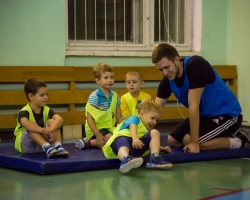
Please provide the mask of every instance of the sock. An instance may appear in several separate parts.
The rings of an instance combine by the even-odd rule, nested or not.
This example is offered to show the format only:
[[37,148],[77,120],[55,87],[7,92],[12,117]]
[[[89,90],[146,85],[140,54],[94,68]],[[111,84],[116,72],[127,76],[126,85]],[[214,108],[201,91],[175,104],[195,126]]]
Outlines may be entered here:
[[242,142],[239,138],[235,137],[236,138],[229,138],[230,142],[230,146],[229,149],[234,149],[241,148],[242,144]]
[[88,147],[91,147],[91,141],[89,140],[87,141]]
[[55,148],[60,145],[61,147],[62,145],[60,141],[58,141],[54,143],[54,148]]
[[159,153],[152,153],[151,156],[154,157],[159,157]]
[[51,143],[45,142],[42,146],[43,150],[46,151],[45,148],[52,145],[49,144]]

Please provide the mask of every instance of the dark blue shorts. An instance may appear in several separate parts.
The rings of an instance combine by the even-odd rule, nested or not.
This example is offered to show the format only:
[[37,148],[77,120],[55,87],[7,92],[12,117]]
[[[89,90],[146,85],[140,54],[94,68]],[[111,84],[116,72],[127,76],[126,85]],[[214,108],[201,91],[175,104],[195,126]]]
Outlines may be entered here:
[[150,132],[149,132],[142,137],[140,139],[144,145],[142,148],[143,149],[136,149],[132,147],[132,138],[126,137],[120,137],[116,138],[112,144],[111,143],[111,147],[113,151],[116,155],[118,155],[118,151],[120,148],[125,146],[129,148],[129,155],[131,155],[137,157],[141,157],[144,152],[148,150],[149,150],[149,146],[151,139]]

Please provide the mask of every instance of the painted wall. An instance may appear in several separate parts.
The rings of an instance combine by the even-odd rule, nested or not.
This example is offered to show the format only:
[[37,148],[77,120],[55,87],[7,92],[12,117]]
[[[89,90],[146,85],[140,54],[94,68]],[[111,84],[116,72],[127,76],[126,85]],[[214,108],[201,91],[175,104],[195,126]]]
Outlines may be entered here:
[[[60,66],[65,65],[84,66],[94,65],[101,60],[115,66],[130,65],[151,65],[151,58],[116,58],[104,57],[100,58],[96,57],[65,57],[65,0],[21,0],[0,0],[0,65],[47,65]],[[250,104],[247,97],[250,97],[249,82],[248,74],[250,74],[250,70],[246,61],[248,54],[250,25],[248,21],[250,14],[248,10],[250,6],[250,0],[244,0],[236,1],[234,0],[203,0],[202,3],[202,55],[212,64],[236,64],[238,67],[238,76],[239,100],[242,106],[245,120],[250,121]]]
[[[104,57],[100,58],[94,57],[65,57],[65,0],[42,0],[24,0],[20,1],[16,0],[0,0],[0,22],[1,26],[0,33],[0,65],[69,65],[80,66],[94,65],[101,60],[117,66],[122,65],[151,65],[151,58],[132,58]],[[203,55],[213,64],[226,64],[226,42],[227,20],[227,14],[228,0],[203,0],[203,2],[202,49]],[[220,31],[214,31],[219,29],[220,27]]]
[[203,0],[202,3],[202,39],[202,54],[204,58],[208,60],[211,64],[226,64],[227,62],[227,29],[228,11],[227,13],[228,7],[228,0]]
[[64,0],[21,0],[0,0],[0,22],[1,26],[0,31],[0,65],[64,65],[65,61],[65,15]]
[[248,61],[249,55],[250,39],[249,35],[250,31],[250,22],[248,21],[250,18],[250,14],[249,10],[250,6],[250,0],[241,0],[239,1],[229,0],[229,6],[228,11],[229,15],[228,22],[228,36],[227,40],[228,46],[228,56],[227,63],[233,64],[237,64],[238,76],[238,94],[240,103],[242,107],[243,112],[244,120],[250,122],[250,103],[249,99],[250,95],[250,77],[249,79],[250,72],[249,59]]

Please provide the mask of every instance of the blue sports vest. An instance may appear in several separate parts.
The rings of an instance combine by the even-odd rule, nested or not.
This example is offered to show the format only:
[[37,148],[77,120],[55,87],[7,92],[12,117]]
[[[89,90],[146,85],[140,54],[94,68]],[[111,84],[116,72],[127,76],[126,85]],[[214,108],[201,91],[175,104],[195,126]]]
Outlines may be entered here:
[[[241,109],[240,105],[238,101],[231,90],[230,89],[219,76],[217,72],[213,69],[214,72],[216,77],[214,82],[211,84],[206,84],[206,85],[202,94],[199,108],[200,110],[200,116],[205,117],[219,116],[220,115],[227,114],[231,116],[231,117],[235,117],[239,115],[241,113]],[[186,57],[184,60],[184,68],[183,72],[185,77],[184,76],[184,81],[182,86],[179,89],[176,85],[174,80],[172,81],[169,80],[170,86],[172,91],[175,95],[178,100],[185,106],[188,108],[188,97],[189,85],[189,81],[186,75],[186,70],[189,60],[190,62],[191,57],[190,55],[190,57]]]

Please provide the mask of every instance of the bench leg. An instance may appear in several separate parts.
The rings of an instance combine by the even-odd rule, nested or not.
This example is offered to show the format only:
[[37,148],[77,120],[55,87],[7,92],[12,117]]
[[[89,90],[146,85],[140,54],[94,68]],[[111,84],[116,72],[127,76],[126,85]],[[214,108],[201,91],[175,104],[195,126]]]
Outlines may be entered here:
[[66,125],[68,126],[63,126],[63,139],[71,139],[82,138],[82,125]]

